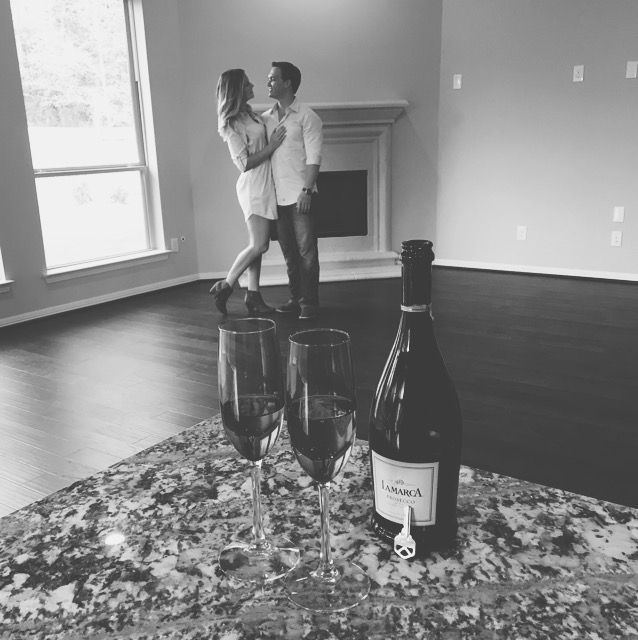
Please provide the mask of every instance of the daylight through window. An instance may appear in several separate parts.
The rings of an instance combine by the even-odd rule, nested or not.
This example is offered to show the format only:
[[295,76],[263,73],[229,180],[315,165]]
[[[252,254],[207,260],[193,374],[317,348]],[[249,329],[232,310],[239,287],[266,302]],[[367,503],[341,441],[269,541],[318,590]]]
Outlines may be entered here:
[[0,283],[6,281],[6,277],[5,273],[4,268],[2,257],[1,248],[0,250]]
[[10,0],[15,31],[47,266],[53,268],[134,254],[151,249],[147,203],[147,172],[134,50],[134,36],[129,3],[125,0]]

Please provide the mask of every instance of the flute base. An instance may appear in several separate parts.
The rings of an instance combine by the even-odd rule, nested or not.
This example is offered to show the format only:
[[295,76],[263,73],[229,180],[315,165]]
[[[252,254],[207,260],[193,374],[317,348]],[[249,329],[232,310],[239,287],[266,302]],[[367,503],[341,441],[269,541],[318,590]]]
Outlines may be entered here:
[[314,570],[306,564],[300,565],[285,577],[285,588],[289,600],[298,606],[309,611],[321,613],[346,611],[356,606],[368,596],[370,589],[370,580],[366,573],[358,565],[345,561],[334,561],[331,573],[322,574],[318,569]]
[[264,543],[257,545],[240,541],[234,541],[226,546],[220,553],[218,559],[220,570],[229,577],[243,582],[260,583],[268,583],[283,577],[295,568],[299,562],[300,552],[287,537],[272,536]]

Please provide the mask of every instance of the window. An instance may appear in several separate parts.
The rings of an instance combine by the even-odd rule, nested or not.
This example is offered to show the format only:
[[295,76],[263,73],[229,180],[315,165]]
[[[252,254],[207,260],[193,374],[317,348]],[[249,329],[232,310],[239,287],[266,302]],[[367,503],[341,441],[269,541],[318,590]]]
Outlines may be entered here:
[[146,161],[134,40],[134,21],[129,0],[10,0],[16,37],[47,268],[52,269],[143,253],[152,249],[149,214],[147,209],[148,171]]
[[6,277],[3,263],[1,249],[0,251],[0,286],[6,282]]

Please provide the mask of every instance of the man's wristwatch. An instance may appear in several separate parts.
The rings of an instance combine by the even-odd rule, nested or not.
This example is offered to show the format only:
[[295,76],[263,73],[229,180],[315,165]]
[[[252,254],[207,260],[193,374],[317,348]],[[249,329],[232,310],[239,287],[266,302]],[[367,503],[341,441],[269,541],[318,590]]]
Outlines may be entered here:
[[303,192],[309,195],[312,195],[313,191],[313,189],[312,188],[308,188],[304,187],[303,189],[302,187],[302,192]]

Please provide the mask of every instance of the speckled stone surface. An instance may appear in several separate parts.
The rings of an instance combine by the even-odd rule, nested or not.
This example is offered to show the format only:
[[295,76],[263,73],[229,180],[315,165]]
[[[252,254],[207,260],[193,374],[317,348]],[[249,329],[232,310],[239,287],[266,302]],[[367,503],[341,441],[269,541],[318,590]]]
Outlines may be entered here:
[[[348,613],[313,616],[289,603],[279,582],[262,588],[229,581],[217,568],[216,555],[237,528],[249,524],[251,514],[247,465],[226,442],[218,420],[204,422],[111,468],[0,520],[0,638],[23,639],[211,639],[230,640],[284,638],[328,640],[333,638],[524,639],[569,639],[638,638],[638,510],[463,467],[461,475],[458,546],[420,561],[402,561],[369,530],[371,492],[366,443],[359,441],[342,477],[333,485],[331,508],[334,556],[347,557],[364,567],[373,581],[369,598]],[[317,493],[295,462],[284,432],[264,464],[262,495],[268,529],[287,535],[309,553],[318,546],[319,519]],[[123,533],[125,542],[106,545],[108,534]]]

